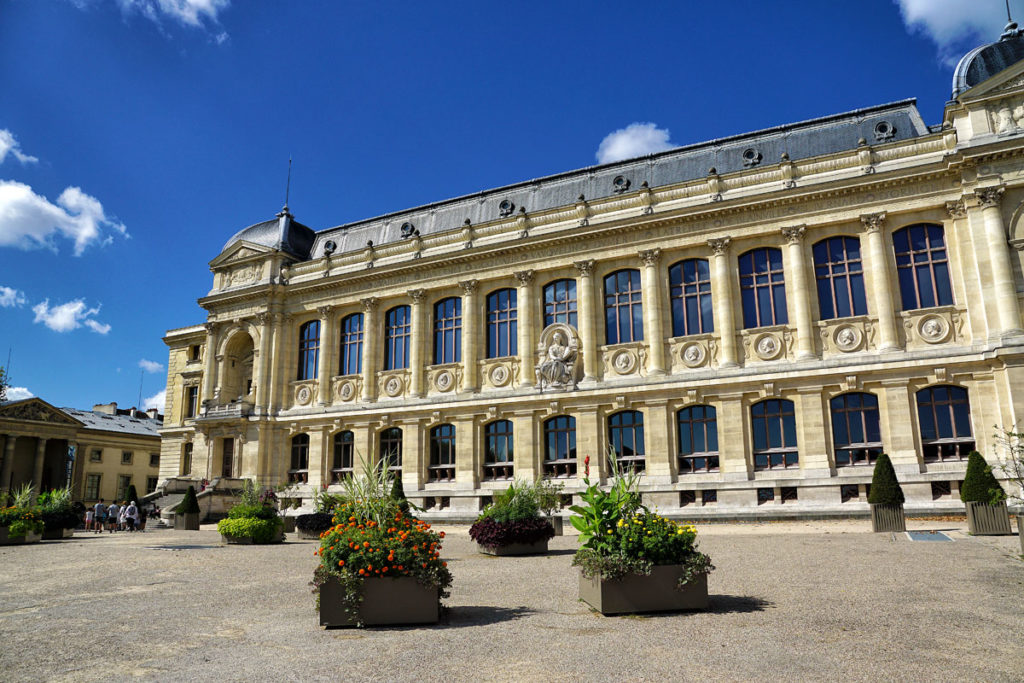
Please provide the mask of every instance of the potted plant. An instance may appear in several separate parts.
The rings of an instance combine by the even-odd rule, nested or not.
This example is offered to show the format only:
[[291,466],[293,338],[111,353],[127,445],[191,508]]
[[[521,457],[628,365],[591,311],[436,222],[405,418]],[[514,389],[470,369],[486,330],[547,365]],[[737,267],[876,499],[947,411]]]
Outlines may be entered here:
[[[1005,457],[1000,464],[1000,468],[1012,485],[1010,496],[1018,505],[1016,517],[1018,533],[1021,546],[1021,552],[1024,556],[1024,433],[1005,429],[997,429],[996,435],[996,441],[1005,451]],[[1012,490],[1015,485],[1016,491]]]
[[183,499],[174,509],[175,514],[174,521],[174,530],[199,530],[199,524],[200,510],[194,486],[189,485]]
[[975,450],[969,454],[966,473],[960,489],[960,496],[966,507],[969,533],[973,535],[1008,535],[1012,533],[1010,526],[1005,493],[991,472],[991,467],[987,465],[982,455]]
[[504,491],[496,494],[492,503],[485,507],[469,530],[470,537],[477,542],[479,552],[492,555],[519,555],[542,554],[547,552],[548,542],[556,533],[548,520],[541,516],[537,486],[528,482],[514,482]]
[[323,490],[315,492],[313,498],[314,512],[295,517],[295,526],[299,538],[306,540],[319,539],[323,533],[333,526],[333,511],[339,502],[337,497],[330,494]]
[[563,535],[563,518],[557,514],[562,508],[562,492],[565,484],[541,478],[535,484],[540,512],[544,515],[552,526],[557,537]]
[[44,523],[38,508],[30,505],[34,494],[31,484],[25,484],[13,492],[11,505],[0,509],[0,545],[9,545],[35,543],[41,540],[44,529]]
[[584,504],[572,506],[571,524],[580,531],[580,547],[573,558],[573,565],[580,567],[579,598],[605,615],[629,613],[705,609],[708,605],[707,574],[714,569],[708,556],[698,551],[696,545],[696,529],[691,525],[682,525],[653,513],[643,506],[638,488],[640,475],[620,472],[611,457],[613,480],[608,492],[589,482],[589,455],[584,461],[586,490],[580,496]]
[[225,544],[263,544],[278,543],[284,541],[283,522],[272,501],[276,500],[272,492],[262,491],[255,480],[249,479],[245,483],[241,494],[240,503],[228,510],[228,518],[218,521],[217,528]]
[[58,540],[71,537],[74,529],[81,523],[80,515],[76,514],[72,507],[70,487],[59,488],[40,494],[37,501],[41,519],[44,523],[43,540]]
[[446,563],[440,559],[441,544],[445,534],[432,531],[430,526],[402,509],[404,502],[392,496],[393,477],[386,468],[373,468],[364,462],[362,477],[346,478],[331,528],[323,534],[320,547],[315,553],[320,559],[312,584],[321,625],[329,628],[382,625],[436,623],[440,617],[441,599],[448,596],[452,578]]
[[868,501],[870,507],[872,528],[872,532],[894,532],[906,530],[905,517],[903,506],[905,499],[903,491],[896,477],[895,471],[887,454],[883,453],[876,459]]

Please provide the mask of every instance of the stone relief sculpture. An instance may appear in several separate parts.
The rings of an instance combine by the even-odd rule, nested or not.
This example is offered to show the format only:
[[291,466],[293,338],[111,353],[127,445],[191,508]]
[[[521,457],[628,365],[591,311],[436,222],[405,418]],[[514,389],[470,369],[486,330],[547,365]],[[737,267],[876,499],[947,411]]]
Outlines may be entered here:
[[578,381],[579,357],[578,350],[579,346],[577,334],[574,328],[564,323],[555,323],[542,330],[538,350],[542,358],[536,369],[537,385],[542,392],[547,387],[562,389],[570,388],[575,389]]

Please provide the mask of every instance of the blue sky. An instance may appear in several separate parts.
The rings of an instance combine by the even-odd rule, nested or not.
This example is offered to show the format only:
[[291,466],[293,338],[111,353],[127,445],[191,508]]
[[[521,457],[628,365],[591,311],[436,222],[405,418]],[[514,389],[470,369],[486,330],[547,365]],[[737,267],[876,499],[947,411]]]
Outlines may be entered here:
[[[235,231],[276,214],[283,202],[288,157],[294,158],[290,205],[297,219],[317,230],[386,212],[609,160],[915,96],[926,122],[938,123],[948,98],[953,64],[968,48],[996,39],[1006,21],[1003,0],[862,0],[851,2],[621,3],[346,2],[323,0],[0,0],[0,366],[11,352],[12,397],[39,396],[54,404],[83,408],[113,400],[126,407],[142,402],[161,406],[167,354],[161,338],[165,330],[201,322],[206,318],[195,302],[212,284],[207,264]],[[1024,0],[1013,0],[1011,7],[1024,22]]]

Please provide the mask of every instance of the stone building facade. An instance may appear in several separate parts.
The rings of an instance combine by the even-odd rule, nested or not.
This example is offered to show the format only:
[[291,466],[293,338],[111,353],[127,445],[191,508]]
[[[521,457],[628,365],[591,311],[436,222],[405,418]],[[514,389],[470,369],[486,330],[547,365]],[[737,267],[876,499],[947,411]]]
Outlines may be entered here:
[[296,221],[288,209],[233,236],[211,263],[213,289],[198,302],[209,312],[205,324],[168,331],[169,377],[161,462],[161,478],[254,477],[268,484],[293,483],[301,494],[338,481],[366,458],[399,471],[407,495],[433,512],[472,513],[512,477],[557,477],[571,494],[582,486],[584,457],[591,456],[591,480],[609,477],[609,451],[621,466],[642,470],[644,498],[664,511],[695,517],[738,514],[839,514],[866,510],[866,490],[877,454],[890,454],[913,512],[955,509],[968,451],[993,452],[993,426],[1012,426],[1024,419],[1024,335],[1021,316],[1024,183],[1024,37],[1012,26],[1000,41],[966,55],[954,74],[954,93],[938,125],[926,125],[911,99],[556,175],[316,232]]

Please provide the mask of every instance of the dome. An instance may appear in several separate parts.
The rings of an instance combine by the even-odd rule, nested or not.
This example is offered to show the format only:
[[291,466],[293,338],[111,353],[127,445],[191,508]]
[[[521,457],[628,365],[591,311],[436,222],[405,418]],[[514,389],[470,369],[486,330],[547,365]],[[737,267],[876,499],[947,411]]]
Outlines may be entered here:
[[234,235],[227,241],[221,251],[222,253],[235,243],[241,240],[259,245],[286,252],[303,260],[308,259],[311,247],[315,238],[315,231],[293,220],[286,205],[276,218],[258,223],[245,228]]
[[973,49],[962,58],[954,71],[952,97],[954,99],[964,92],[1002,71],[1012,65],[1024,59],[1024,31],[1018,28],[1016,23],[1010,22],[1006,27],[1000,39],[996,42]]

